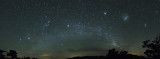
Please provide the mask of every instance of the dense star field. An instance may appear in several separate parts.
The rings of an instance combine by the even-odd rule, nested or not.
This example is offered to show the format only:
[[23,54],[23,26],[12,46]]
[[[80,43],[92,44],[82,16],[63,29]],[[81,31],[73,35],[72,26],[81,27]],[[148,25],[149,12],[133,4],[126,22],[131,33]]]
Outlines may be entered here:
[[130,54],[143,55],[144,50],[141,45],[144,40],[153,39],[160,33],[160,0],[0,0],[0,49],[8,51],[11,50],[15,50],[19,53],[18,55],[19,57],[26,56],[36,57],[40,59],[64,59],[69,57],[82,56],[91,56],[106,55],[108,49],[114,48],[122,50],[128,50]]

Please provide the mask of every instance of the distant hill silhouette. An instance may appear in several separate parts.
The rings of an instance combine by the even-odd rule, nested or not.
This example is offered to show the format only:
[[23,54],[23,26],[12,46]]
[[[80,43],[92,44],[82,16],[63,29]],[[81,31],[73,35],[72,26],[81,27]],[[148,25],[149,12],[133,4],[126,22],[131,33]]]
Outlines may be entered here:
[[113,49],[108,50],[108,54],[105,56],[89,56],[79,57],[67,58],[68,59],[148,59],[143,56],[139,56],[130,54],[129,55],[127,51],[115,51],[117,50],[113,48]]

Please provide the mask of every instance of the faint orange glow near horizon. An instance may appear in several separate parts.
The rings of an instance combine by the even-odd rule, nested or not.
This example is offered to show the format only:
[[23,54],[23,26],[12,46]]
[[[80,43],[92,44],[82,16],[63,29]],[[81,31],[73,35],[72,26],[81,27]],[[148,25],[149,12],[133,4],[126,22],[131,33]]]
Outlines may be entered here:
[[43,54],[40,56],[46,57],[51,56],[51,54]]
[[69,58],[78,57],[83,56],[80,54],[72,54],[74,55],[70,55]]
[[141,56],[140,55],[139,53],[132,52],[127,53],[129,54]]

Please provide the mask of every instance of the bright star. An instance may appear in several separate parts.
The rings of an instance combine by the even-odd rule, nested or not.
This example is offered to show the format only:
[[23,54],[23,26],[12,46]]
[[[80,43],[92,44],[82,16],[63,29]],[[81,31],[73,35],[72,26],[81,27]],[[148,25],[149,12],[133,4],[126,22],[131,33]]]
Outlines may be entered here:
[[67,23],[67,27],[70,27],[69,23],[68,25]]
[[123,20],[126,21],[128,20],[128,15],[124,16]]
[[104,12],[104,15],[108,14],[106,13],[108,12]]

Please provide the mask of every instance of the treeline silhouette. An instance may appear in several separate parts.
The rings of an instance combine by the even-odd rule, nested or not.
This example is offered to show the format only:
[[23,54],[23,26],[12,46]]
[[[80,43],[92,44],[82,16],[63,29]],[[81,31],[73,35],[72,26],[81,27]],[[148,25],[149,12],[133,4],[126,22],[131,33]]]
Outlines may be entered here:
[[67,58],[68,59],[147,59],[147,58],[143,56],[139,56],[130,54],[129,55],[127,51],[118,51],[114,48],[109,50],[108,49],[108,54],[105,56],[89,56],[79,57]]
[[10,50],[9,52],[2,50],[0,50],[0,59],[36,59],[38,58],[25,57],[20,58],[18,57],[17,56],[18,53],[14,50]]
[[[141,42],[144,44],[141,46],[147,50],[143,53],[147,56],[146,57],[142,56],[135,55],[131,54],[128,54],[128,51],[122,51],[124,50],[119,51],[114,48],[107,51],[109,52],[105,55],[107,56],[84,56],[80,57],[66,58],[69,59],[160,59],[160,36],[156,37],[154,40],[150,41],[152,40],[148,40]],[[14,50],[10,50],[9,52],[2,50],[0,50],[0,59],[36,59],[38,58],[23,57],[21,58],[17,57],[17,52]]]
[[147,56],[146,57],[142,56],[135,55],[131,54],[128,54],[128,51],[117,51],[117,50],[113,48],[113,49],[108,50],[108,54],[107,52],[106,56],[86,56],[80,57],[66,58],[69,59],[160,59],[160,36],[157,36],[159,37],[155,37],[157,38],[155,39],[151,41],[152,40],[148,40],[141,42],[144,44],[141,46],[147,50],[143,53]]

